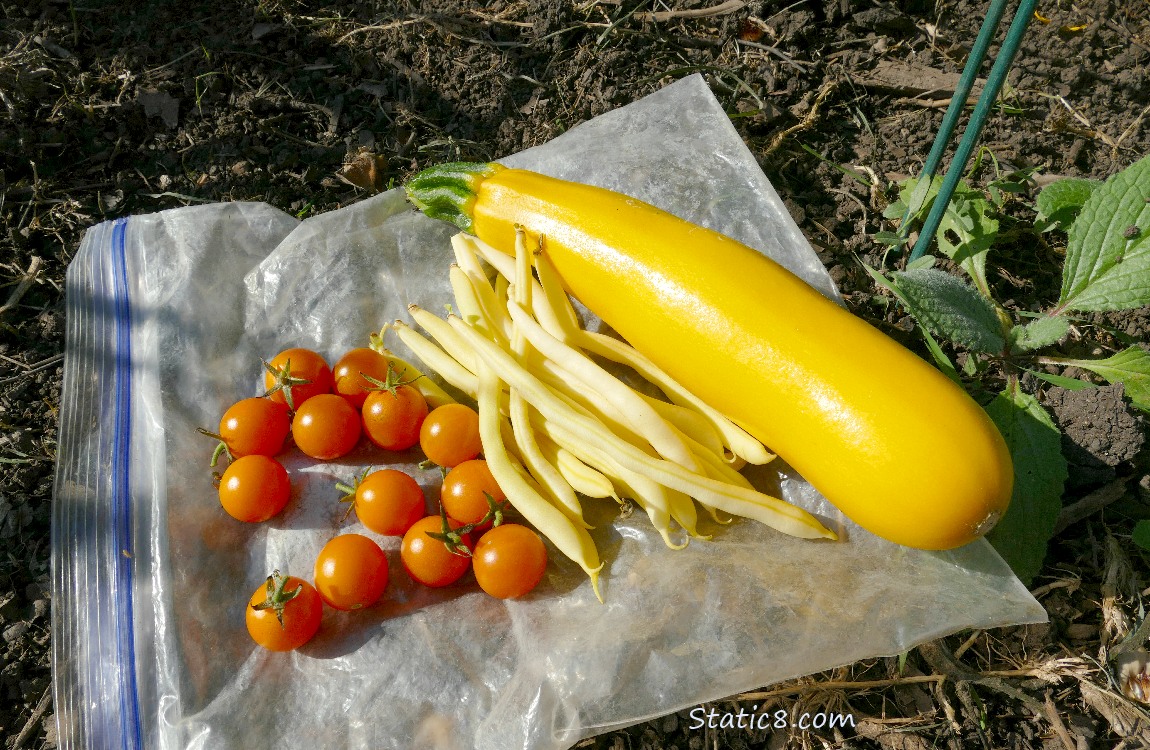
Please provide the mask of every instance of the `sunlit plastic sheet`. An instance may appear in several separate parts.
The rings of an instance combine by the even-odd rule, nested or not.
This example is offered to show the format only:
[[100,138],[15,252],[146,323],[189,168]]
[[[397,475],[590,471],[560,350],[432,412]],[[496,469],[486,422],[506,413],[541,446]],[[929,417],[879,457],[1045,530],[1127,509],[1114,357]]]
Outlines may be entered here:
[[[370,465],[395,464],[414,472],[434,505],[438,473],[417,468],[417,454],[386,454],[363,447],[341,461],[317,464],[292,451],[282,456],[293,480],[292,500],[283,515],[263,525],[240,524],[221,511],[206,463],[212,447],[195,429],[215,426],[226,405],[259,392],[259,360],[289,346],[314,347],[332,360],[392,319],[404,318],[410,301],[439,312],[451,299],[447,279],[452,228],[411,211],[397,190],[301,222],[265,204],[235,203],[178,209],[97,225],[88,232],[68,274],[68,335],[53,527],[55,701],[61,747],[561,749],[584,737],[796,676],[906,649],[957,630],[1043,621],[1046,614],[985,542],[942,554],[894,546],[852,526],[801,480],[771,468],[755,470],[755,482],[816,513],[846,538],[840,543],[796,540],[749,521],[738,522],[678,552],[667,548],[641,512],[618,519],[613,501],[588,503],[605,567],[601,605],[581,570],[557,556],[539,590],[521,601],[489,599],[472,582],[434,591],[408,582],[394,540],[376,536],[344,515],[335,486]],[[833,297],[830,280],[702,79],[695,75],[502,162],[618,189],[736,237],[780,261]],[[325,612],[321,635],[296,653],[273,654],[254,647],[244,628],[244,603],[273,568],[310,578],[318,549],[340,530],[368,533],[386,548],[393,572],[385,602],[362,612]]]

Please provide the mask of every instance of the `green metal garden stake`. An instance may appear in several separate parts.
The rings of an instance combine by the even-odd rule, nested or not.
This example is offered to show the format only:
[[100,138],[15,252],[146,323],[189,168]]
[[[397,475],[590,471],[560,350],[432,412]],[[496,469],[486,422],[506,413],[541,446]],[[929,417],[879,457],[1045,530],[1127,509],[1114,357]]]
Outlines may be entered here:
[[[913,261],[922,256],[932,241],[951,198],[1002,88],[1034,11],[1036,0],[1022,0],[1018,8],[961,140],[908,261]],[[934,144],[920,179],[928,184],[933,178],[946,143],[949,139],[977,71],[985,55],[991,34],[987,27],[997,27],[1007,0],[994,0],[963,74],[962,78]],[[905,231],[910,217],[905,215],[900,231]],[[961,91],[964,80],[968,87]],[[976,51],[982,55],[976,58]]]

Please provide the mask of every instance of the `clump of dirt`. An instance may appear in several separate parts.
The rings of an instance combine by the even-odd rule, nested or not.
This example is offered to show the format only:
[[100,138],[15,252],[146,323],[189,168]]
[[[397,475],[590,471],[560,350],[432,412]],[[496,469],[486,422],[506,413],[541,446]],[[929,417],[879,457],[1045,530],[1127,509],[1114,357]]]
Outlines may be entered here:
[[1063,453],[1070,466],[1068,485],[1070,490],[1101,484],[1115,479],[1120,466],[1129,472],[1146,443],[1146,427],[1144,417],[1129,408],[1121,384],[1080,390],[1071,390],[1055,386],[1046,390],[1043,403],[1052,413],[1055,421],[1062,432]]

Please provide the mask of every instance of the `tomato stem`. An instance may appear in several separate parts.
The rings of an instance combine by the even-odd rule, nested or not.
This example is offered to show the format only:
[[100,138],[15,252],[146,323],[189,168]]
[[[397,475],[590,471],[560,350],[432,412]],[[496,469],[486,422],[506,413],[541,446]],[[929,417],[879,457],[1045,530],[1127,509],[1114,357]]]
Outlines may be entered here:
[[221,454],[226,454],[229,462],[235,460],[222,436],[219,435],[203,428],[197,428],[197,432],[218,441],[217,445],[213,452],[209,466],[214,469],[217,465]]

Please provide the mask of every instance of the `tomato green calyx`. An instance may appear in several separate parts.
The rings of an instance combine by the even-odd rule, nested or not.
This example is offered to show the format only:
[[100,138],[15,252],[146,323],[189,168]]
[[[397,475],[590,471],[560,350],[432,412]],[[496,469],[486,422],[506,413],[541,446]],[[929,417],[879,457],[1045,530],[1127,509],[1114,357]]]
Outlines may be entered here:
[[426,531],[427,535],[433,539],[442,542],[451,553],[459,556],[470,557],[472,552],[463,541],[463,536],[471,531],[477,524],[470,524],[452,529],[445,510],[440,503],[440,515],[442,524],[440,532]]
[[489,522],[493,528],[502,524],[504,520],[503,514],[507,507],[508,501],[504,500],[500,502],[495,500],[493,496],[488,492],[484,490],[483,494],[487,501],[489,509],[486,515],[472,526],[481,526]]
[[291,371],[291,361],[289,357],[284,363],[283,367],[278,369],[267,361],[260,359],[266,371],[273,377],[274,385],[262,396],[269,397],[275,393],[282,391],[287,405],[291,411],[295,411],[292,388],[296,386],[305,385],[313,382],[308,379],[292,376]]
[[509,501],[496,501],[488,491],[482,492],[488,503],[488,512],[477,521],[453,529],[449,526],[445,509],[441,503],[440,514],[443,520],[443,529],[441,533],[427,532],[429,536],[442,542],[455,554],[471,555],[470,551],[462,543],[462,537],[478,528],[482,528],[490,524],[490,529],[499,526],[504,522],[504,514]]
[[303,589],[302,583],[290,591],[285,591],[289,577],[281,575],[279,570],[274,570],[272,574],[268,576],[266,583],[267,597],[264,602],[252,605],[253,609],[260,611],[269,609],[273,611],[282,628],[285,627],[284,623],[283,614],[286,604],[300,594]]
[[357,490],[371,472],[373,467],[368,466],[363,472],[354,478],[351,485],[345,484],[341,482],[336,482],[336,488],[344,493],[339,500],[339,502],[348,504],[348,508],[341,519],[341,523],[346,521],[347,519],[355,509],[356,503]]
[[430,217],[451,222],[465,232],[472,233],[472,214],[479,185],[486,179],[505,168],[497,163],[450,162],[431,167],[415,175],[404,184],[408,199],[415,207]]
[[402,375],[396,371],[393,365],[389,361],[386,378],[382,381],[364,373],[359,373],[362,377],[374,386],[371,390],[385,391],[389,392],[392,396],[398,398],[397,391],[398,388],[405,385],[410,385],[423,376],[421,375],[406,380],[402,379]]

